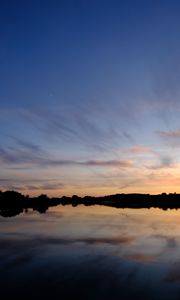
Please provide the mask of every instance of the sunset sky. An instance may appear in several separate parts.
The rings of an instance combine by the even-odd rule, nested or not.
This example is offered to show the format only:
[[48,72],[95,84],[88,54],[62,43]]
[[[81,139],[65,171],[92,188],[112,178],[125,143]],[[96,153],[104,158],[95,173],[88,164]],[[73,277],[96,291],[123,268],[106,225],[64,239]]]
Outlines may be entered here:
[[30,0],[1,0],[0,5],[0,190],[14,189],[25,194],[36,195],[44,192],[51,196],[62,195],[99,195],[136,192],[145,193],[180,192],[180,1],[172,0],[135,0]]

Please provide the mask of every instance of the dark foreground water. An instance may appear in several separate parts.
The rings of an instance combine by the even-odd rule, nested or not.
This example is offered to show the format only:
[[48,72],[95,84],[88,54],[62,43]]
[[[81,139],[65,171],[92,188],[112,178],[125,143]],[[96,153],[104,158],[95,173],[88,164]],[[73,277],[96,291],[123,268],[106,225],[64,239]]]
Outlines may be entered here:
[[0,217],[0,295],[1,299],[91,299],[131,299],[135,298],[140,299],[180,299],[180,210],[163,211],[158,209],[119,209],[96,206],[87,207],[83,206],[74,207],[70,206],[60,206],[49,209],[45,215],[30,211],[12,218],[6,218]]

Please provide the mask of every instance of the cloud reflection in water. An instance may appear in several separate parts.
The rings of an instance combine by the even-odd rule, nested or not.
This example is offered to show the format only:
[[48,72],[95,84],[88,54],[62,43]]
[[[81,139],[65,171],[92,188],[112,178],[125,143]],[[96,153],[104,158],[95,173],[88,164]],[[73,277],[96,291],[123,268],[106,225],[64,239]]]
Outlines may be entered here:
[[80,206],[75,208],[62,206],[49,210],[48,215],[29,212],[10,219],[1,219],[0,258],[0,281],[1,295],[7,299],[11,299],[15,296],[19,299],[39,299],[69,299],[131,299],[135,297],[142,299],[178,299],[179,270],[175,265],[179,258],[179,241],[178,232],[179,228],[178,217],[178,212],[161,211],[156,209],[150,210],[142,210],[103,208],[96,206],[89,208]]

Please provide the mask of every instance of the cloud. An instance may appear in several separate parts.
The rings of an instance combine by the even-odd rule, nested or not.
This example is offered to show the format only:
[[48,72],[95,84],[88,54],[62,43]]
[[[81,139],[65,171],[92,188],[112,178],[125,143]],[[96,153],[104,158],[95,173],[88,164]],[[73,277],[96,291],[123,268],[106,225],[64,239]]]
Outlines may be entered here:
[[156,132],[161,139],[167,144],[171,146],[180,146],[180,129],[176,129],[178,130],[162,131],[156,131]]
[[57,142],[59,140],[64,143],[78,144],[87,148],[99,151],[109,151],[113,144],[123,136],[117,129],[117,128],[106,122],[107,117],[103,112],[97,111],[91,107],[87,109],[82,106],[75,105],[76,107],[68,105],[63,105],[63,107],[57,107],[55,110],[51,108],[33,108],[22,111],[22,116],[25,120],[27,122],[37,130],[37,129],[45,136],[52,140],[52,139]]
[[129,132],[125,131],[124,130],[123,135],[131,144],[134,143],[134,138],[133,137]]
[[152,236],[159,239],[163,239],[166,243],[166,247],[170,249],[178,247],[178,243],[175,237],[168,236],[159,234]]
[[[135,239],[135,238],[131,236],[113,237],[89,237],[65,238],[49,236],[41,236],[37,235],[35,238],[30,236],[28,238],[23,235],[25,234],[20,234],[19,238],[15,238],[16,244],[16,246],[23,244],[30,245],[34,245],[34,247],[37,243],[37,247],[39,244],[44,245],[69,245],[77,243],[83,243],[89,245],[107,244],[114,245],[130,245],[134,243]],[[6,249],[4,248],[10,249],[11,246],[14,242],[14,238],[1,238],[0,243],[1,248]]]
[[175,163],[174,158],[171,157],[166,155],[167,156],[161,155],[159,155],[159,162],[158,162],[155,164],[148,166],[146,166],[147,169],[158,170],[158,169],[171,168],[175,167]]
[[179,129],[172,131],[173,130],[167,131],[157,131],[157,134],[162,138],[166,138],[164,139],[169,138],[180,138],[180,129]]
[[130,160],[90,160],[84,161],[66,160],[57,160],[45,159],[41,159],[43,160],[38,162],[44,166],[80,166],[89,167],[111,167],[124,168],[128,168],[133,166],[133,162]]
[[149,153],[153,152],[151,148],[146,146],[142,144],[137,144],[139,145],[132,146],[132,147],[120,150],[120,151],[130,154],[138,154]]
[[84,243],[90,245],[102,244],[121,245],[119,244],[127,245],[132,244],[134,241],[134,237],[130,237],[126,236],[127,237],[107,237],[103,238],[99,237],[90,237],[74,238],[76,239],[70,238],[71,239],[65,238],[56,238],[51,237],[39,238],[39,241],[44,243],[47,244],[69,244],[80,243]]
[[9,151],[2,148],[0,148],[0,157],[1,161],[5,162],[6,163],[17,163],[18,161],[18,159],[14,154]]
[[90,160],[84,161],[66,160],[55,160],[47,159],[43,159],[39,161],[39,164],[45,166],[72,166],[97,167],[111,167],[124,168],[128,168],[133,167],[133,161],[129,160]]
[[127,168],[133,166],[133,161],[129,160],[88,160],[82,161],[70,160],[52,159],[42,151],[40,151],[40,148],[38,153],[35,151],[27,151],[16,149],[10,150],[12,149],[6,149],[0,148],[1,161],[5,163],[6,164],[25,164],[41,166],[45,167],[52,166],[54,167],[59,166],[87,166],[92,167],[90,166],[109,167]]
[[15,141],[15,146],[13,143],[13,146],[0,147],[0,160],[5,163],[10,164],[21,164],[22,162],[26,163],[37,160],[46,155],[46,152],[38,145],[28,141],[13,137],[9,136]]
[[23,139],[14,138],[17,144],[21,146],[23,146],[21,147],[37,153],[38,152],[42,153],[40,152],[42,152],[42,148],[38,145],[31,142],[22,140]]
[[172,269],[165,278],[165,282],[166,281],[170,283],[180,283],[180,265],[177,261],[176,263]]
[[134,180],[129,180],[129,178],[127,182],[126,180],[119,188],[121,189],[119,190],[123,189],[130,188],[128,187],[134,186],[138,184],[138,185],[143,183],[144,182],[144,178],[142,179],[143,178],[138,178]]
[[156,261],[157,261],[157,256],[153,255],[143,254],[139,253],[135,253],[135,254],[128,255],[127,258],[131,260],[135,260],[134,261],[146,264],[152,263]]
[[38,107],[38,106],[25,109],[21,111],[21,116],[22,122],[26,122],[26,125],[30,126],[34,129],[39,131],[42,137],[47,138],[54,142],[60,142],[67,145],[67,143],[82,147],[91,151],[102,151],[106,152],[110,151],[114,148],[119,146],[119,142],[124,143],[124,142],[132,144],[134,141],[131,131],[133,125],[133,132],[134,130],[136,122],[126,105],[120,104],[115,104],[116,106],[109,105],[108,103],[101,103],[97,102],[91,103],[80,103],[75,106],[71,104],[56,105],[56,107]]
[[29,191],[48,190],[59,190],[64,188],[65,186],[65,184],[61,182],[60,182],[56,179],[47,179],[33,178],[35,179],[28,178],[26,179],[22,178],[16,179],[18,178],[0,178],[0,182],[1,188],[5,190],[8,189],[16,190],[21,191],[25,191],[29,190]]
[[90,161],[86,161],[79,164],[83,164],[89,166],[102,166],[106,167],[110,166],[115,167],[123,167],[121,168],[131,167],[133,166],[133,162],[130,160],[105,160],[107,161],[99,160],[88,160]]
[[64,188],[65,186],[64,184],[60,183],[48,183],[44,184],[42,184],[38,185],[40,184],[36,185],[38,184],[31,185],[33,184],[29,185],[26,185],[24,188],[24,190],[31,190],[29,191],[36,190],[59,190]]

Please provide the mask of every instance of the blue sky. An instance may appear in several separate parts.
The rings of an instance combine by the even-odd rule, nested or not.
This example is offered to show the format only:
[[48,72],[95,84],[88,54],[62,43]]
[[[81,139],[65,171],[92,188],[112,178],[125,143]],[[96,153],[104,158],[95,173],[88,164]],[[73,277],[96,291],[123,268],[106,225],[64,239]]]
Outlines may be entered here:
[[179,114],[180,42],[180,1],[84,1],[15,1],[7,0],[0,3],[0,134],[0,185],[2,189],[13,188],[25,193],[34,194],[45,192],[51,195],[91,194],[96,195],[126,192],[148,192],[152,193],[180,191],[179,160],[180,134]]

